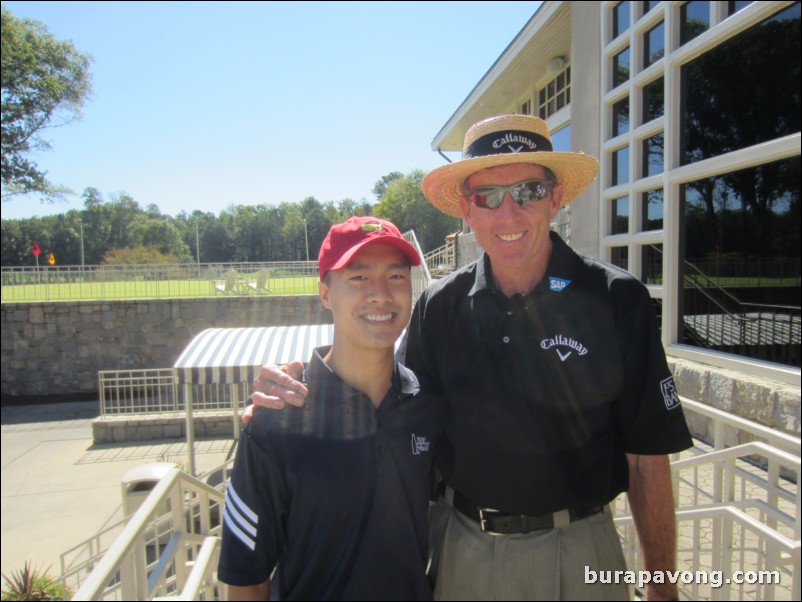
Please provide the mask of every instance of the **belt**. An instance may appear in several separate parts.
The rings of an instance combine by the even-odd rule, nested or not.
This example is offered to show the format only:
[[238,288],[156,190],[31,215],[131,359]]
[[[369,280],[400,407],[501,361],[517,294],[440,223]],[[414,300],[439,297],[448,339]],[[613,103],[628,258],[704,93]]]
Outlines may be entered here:
[[[454,489],[453,506],[465,516],[479,523],[482,532],[501,534],[527,533],[536,531],[547,530],[555,528],[555,514],[536,516],[509,514],[492,509],[479,507],[468,500]],[[572,522],[593,516],[603,511],[603,506],[587,506],[567,509],[569,521]]]

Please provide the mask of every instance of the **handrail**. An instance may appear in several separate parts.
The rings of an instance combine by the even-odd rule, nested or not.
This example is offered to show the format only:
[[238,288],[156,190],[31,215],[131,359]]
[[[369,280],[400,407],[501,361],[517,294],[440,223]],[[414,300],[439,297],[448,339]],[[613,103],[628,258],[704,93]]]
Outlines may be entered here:
[[201,590],[206,587],[209,580],[209,573],[215,571],[218,563],[221,541],[219,537],[210,536],[205,538],[187,581],[179,596],[175,597],[176,600],[196,600]]
[[[197,494],[199,498],[206,499],[206,503],[215,502],[222,508],[224,501],[224,494],[215,488],[173,467],[166,473],[127,524],[120,535],[101,559],[95,569],[76,593],[74,599],[79,600],[101,600],[107,585],[119,571],[123,571],[124,597],[147,598],[153,591],[154,584],[148,584],[144,564],[144,558],[134,558],[135,553],[151,528],[151,522],[164,502],[169,499],[175,525],[183,525],[185,520],[183,500],[179,486],[183,485]],[[193,543],[198,542],[197,537],[181,528],[178,532],[182,542]],[[170,554],[177,553],[181,548],[181,544],[171,549]]]
[[[680,397],[683,408],[712,419],[722,426],[730,426],[766,440],[770,446],[791,454],[799,453],[800,447],[800,438],[762,425],[736,415],[728,413],[708,405],[690,399],[684,396]],[[723,443],[717,440],[712,443],[716,449],[723,449]]]
[[[796,471],[796,484],[800,473],[800,439],[691,400],[681,398],[686,412],[700,414],[712,421],[714,450],[672,462],[671,467],[686,505],[677,510],[677,520],[682,529],[694,532],[692,539],[685,535],[685,551],[691,553],[680,566],[697,570],[767,569],[781,571],[784,580],[782,587],[794,593],[790,599],[798,599],[800,579],[800,490],[779,479],[780,465],[791,473]],[[183,533],[186,519],[185,491],[197,494],[193,504],[215,502],[222,508],[224,501],[223,493],[175,468],[170,470],[153,491],[79,591],[74,599],[98,599],[110,595],[116,587],[124,599],[143,599],[158,596],[162,599],[213,599],[225,591],[214,575],[219,552],[219,527],[211,528],[207,514],[189,513],[201,522],[200,533]],[[614,520],[620,528],[631,571],[641,567],[631,517],[618,515]],[[161,535],[161,558],[156,567],[144,567],[144,539],[155,531]],[[724,436],[725,426],[766,441],[752,441],[727,448]],[[764,471],[740,464],[741,458],[758,455],[766,459],[769,468]],[[174,531],[159,531],[159,524],[171,520],[169,514],[152,521],[169,498]],[[710,597],[717,599],[739,593],[728,586],[713,592]],[[703,543],[696,541],[700,529],[713,530],[712,539]],[[693,599],[704,597],[697,585],[681,593]],[[776,599],[770,586],[766,586],[755,599]],[[705,491],[702,497],[688,496],[688,487]],[[756,560],[744,561],[744,550],[756,555]],[[714,475],[711,484],[708,475],[697,481],[696,473]],[[744,490],[745,481],[759,489]],[[120,581],[109,585],[119,570]],[[172,536],[171,543],[164,549],[168,533]],[[192,561],[186,552],[190,545]],[[740,484],[740,496],[736,484]]]
[[[412,269],[413,304],[418,299],[423,292],[432,282],[432,277],[427,264],[425,260],[418,266]],[[423,253],[414,231],[410,230],[403,234],[404,238],[415,247],[421,257],[424,257]]]

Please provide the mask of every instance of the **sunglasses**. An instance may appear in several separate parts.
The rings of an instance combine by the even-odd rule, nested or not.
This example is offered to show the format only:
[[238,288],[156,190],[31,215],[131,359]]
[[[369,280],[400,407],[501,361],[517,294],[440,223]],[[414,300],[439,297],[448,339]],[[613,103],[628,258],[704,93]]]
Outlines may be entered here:
[[465,193],[469,202],[476,207],[488,209],[497,209],[501,205],[507,192],[517,204],[524,207],[544,199],[551,195],[554,183],[550,180],[540,179],[534,179],[521,182],[508,186],[498,186],[488,185],[471,189],[466,187]]

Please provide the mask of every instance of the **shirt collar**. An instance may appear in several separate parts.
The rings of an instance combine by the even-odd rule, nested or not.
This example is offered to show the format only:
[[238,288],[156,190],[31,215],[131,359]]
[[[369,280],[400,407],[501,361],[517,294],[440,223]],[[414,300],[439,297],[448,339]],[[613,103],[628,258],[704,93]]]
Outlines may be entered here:
[[[347,385],[323,360],[332,346],[324,346],[314,349],[312,357],[304,370],[302,377],[302,382],[315,387],[322,391],[330,390],[335,388],[340,394],[347,390],[351,397],[362,396],[361,392]],[[389,393],[404,396],[416,396],[420,391],[419,381],[413,372],[399,363],[395,361],[394,372]]]
[[[550,278],[558,278],[564,280],[570,280],[574,278],[578,257],[562,239],[559,235],[552,231],[549,234],[552,244],[552,250],[545,276],[529,294],[549,292],[551,286]],[[473,285],[467,296],[472,296],[483,290],[487,290],[501,294],[492,280],[492,268],[488,254],[484,252],[475,265],[475,276]]]

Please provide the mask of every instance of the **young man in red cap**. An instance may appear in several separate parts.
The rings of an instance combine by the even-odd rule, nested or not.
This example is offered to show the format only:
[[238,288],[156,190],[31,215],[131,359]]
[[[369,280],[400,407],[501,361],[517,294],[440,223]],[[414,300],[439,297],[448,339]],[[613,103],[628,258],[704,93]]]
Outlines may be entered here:
[[319,252],[319,292],[323,305],[333,312],[334,334],[332,347],[316,349],[303,375],[310,395],[304,408],[257,412],[242,434],[226,498],[222,552],[217,576],[229,586],[229,599],[268,599],[271,585],[278,588],[279,599],[432,599],[425,573],[428,539],[427,518],[429,483],[433,446],[444,425],[444,403],[422,391],[414,374],[394,360],[394,344],[409,321],[411,306],[410,266],[418,266],[422,259],[392,223],[373,217],[354,217],[331,228]]

